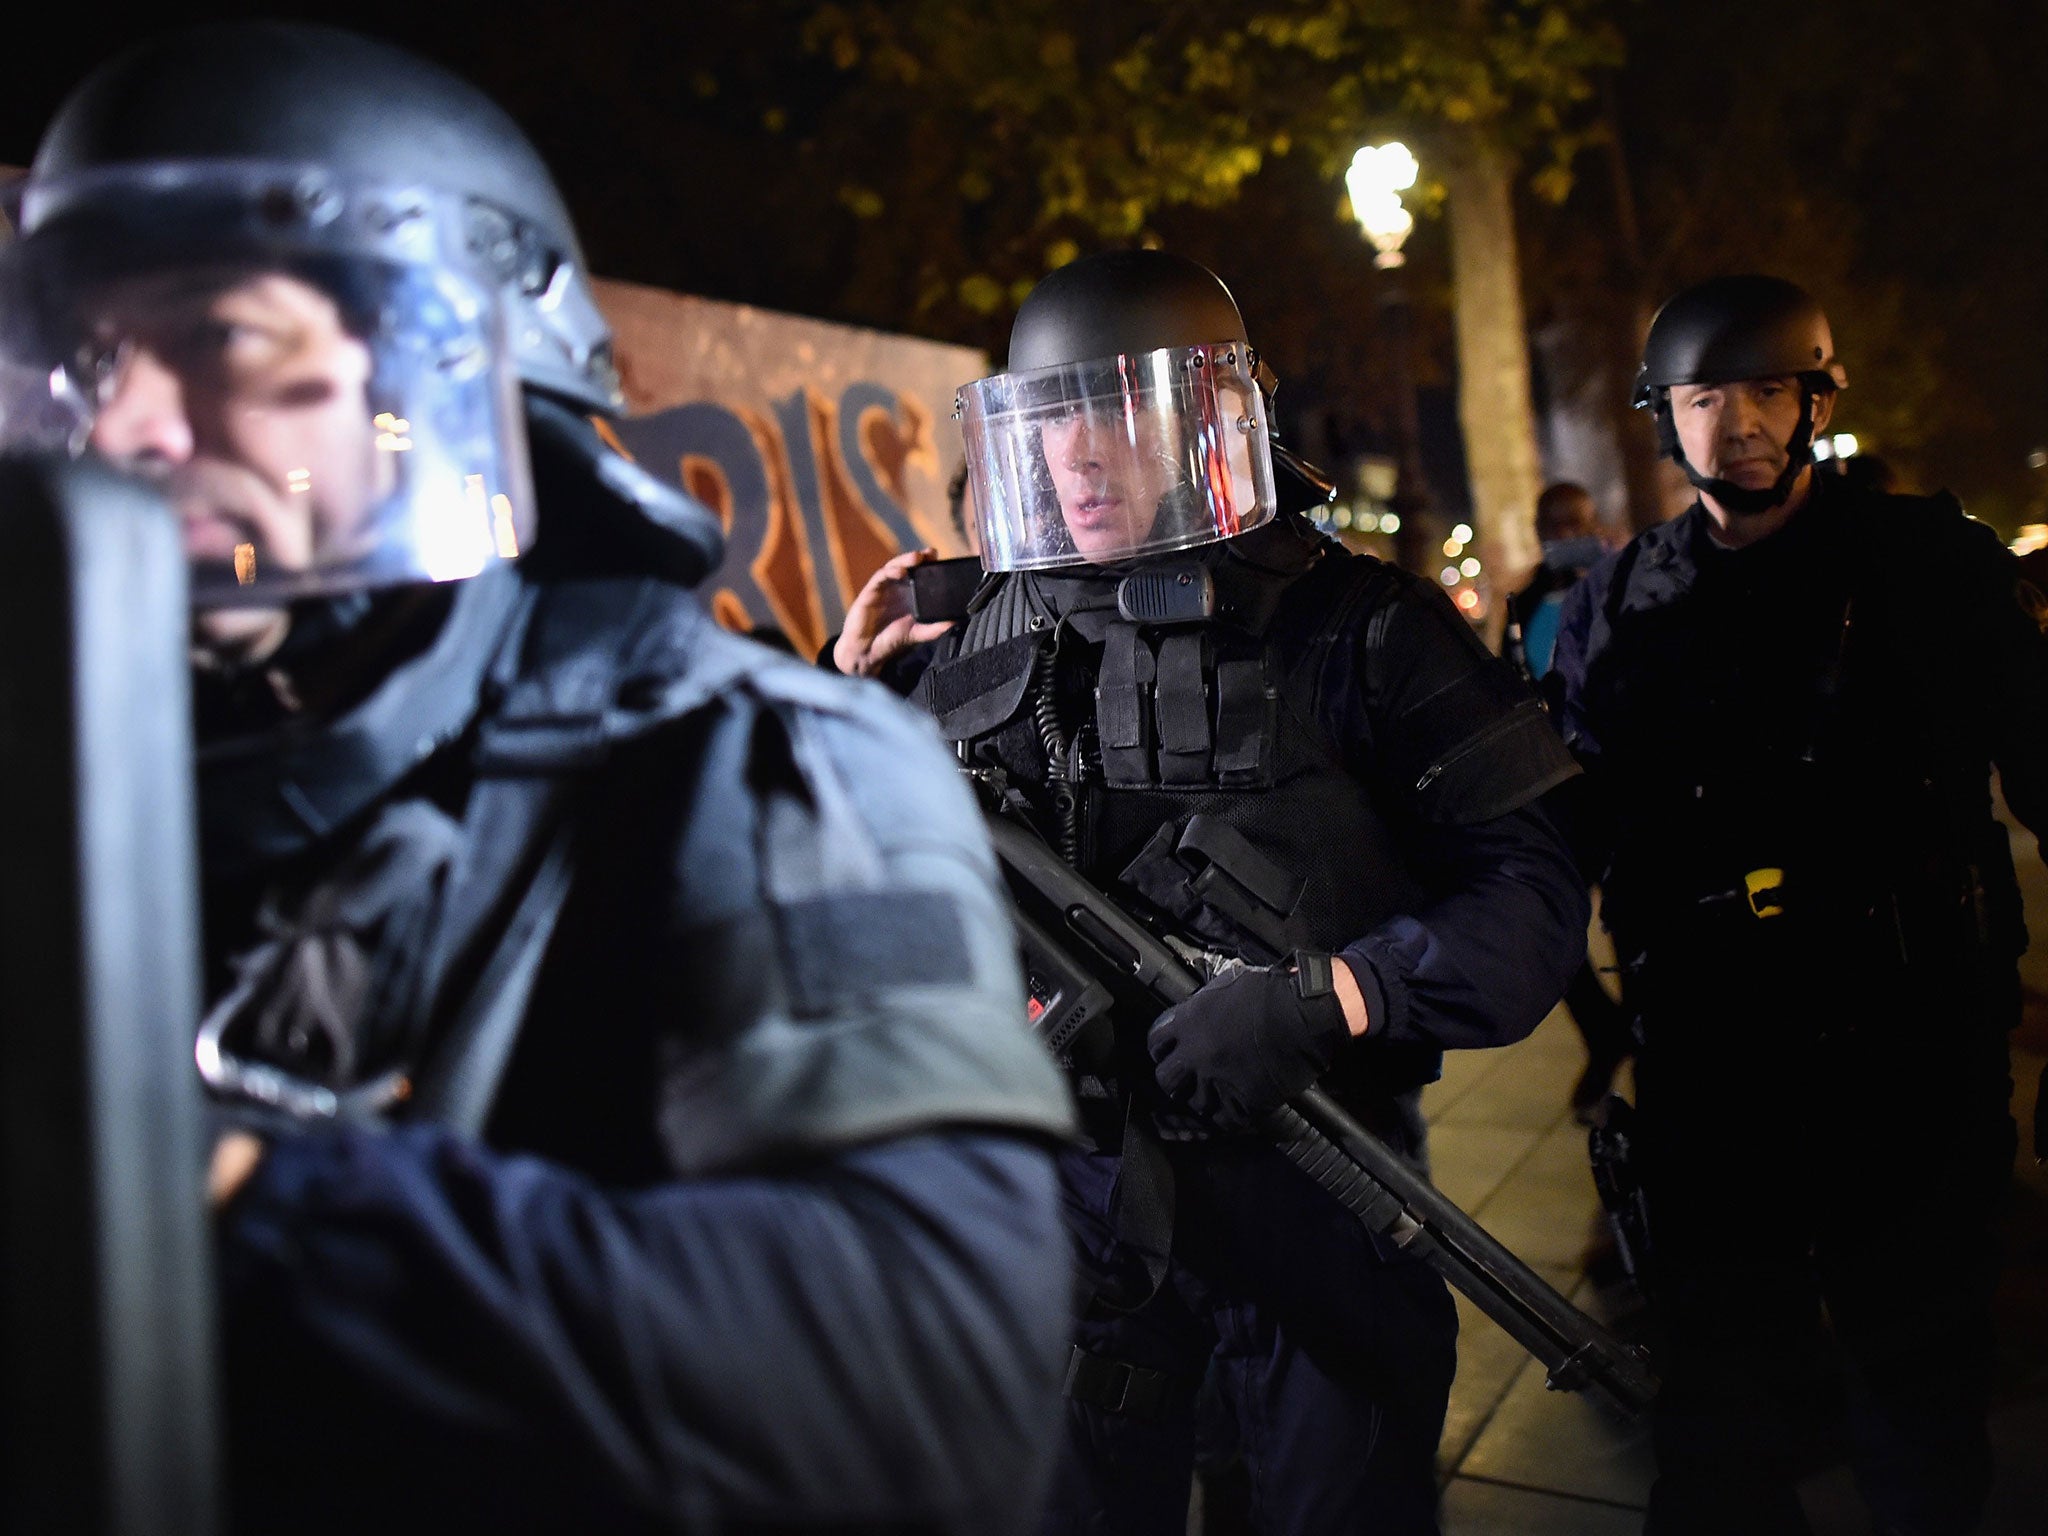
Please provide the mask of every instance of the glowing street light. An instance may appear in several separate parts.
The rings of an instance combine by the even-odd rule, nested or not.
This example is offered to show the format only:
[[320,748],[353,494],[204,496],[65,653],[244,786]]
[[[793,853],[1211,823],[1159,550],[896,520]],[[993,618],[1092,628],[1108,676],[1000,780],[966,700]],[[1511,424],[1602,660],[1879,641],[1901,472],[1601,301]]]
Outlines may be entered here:
[[1415,186],[1419,165],[1410,151],[1398,141],[1382,145],[1361,147],[1355,154],[1344,177],[1354,216],[1377,253],[1374,264],[1385,269],[1401,265],[1405,259],[1400,248],[1415,224],[1411,213],[1403,205],[1398,194]]
[[[1401,273],[1390,271],[1377,296],[1384,317],[1380,334],[1393,367],[1396,404],[1395,427],[1396,465],[1389,510],[1381,515],[1380,531],[1395,536],[1395,563],[1419,574],[1429,569],[1432,553],[1422,514],[1428,510],[1428,498],[1421,460],[1417,397],[1412,366],[1412,322],[1410,301]],[[1374,250],[1376,268],[1397,269],[1405,262],[1400,248],[1414,226],[1413,214],[1401,202],[1400,193],[1415,186],[1420,167],[1406,146],[1396,142],[1358,148],[1344,177],[1353,216]],[[1451,583],[1457,584],[1457,567],[1450,566]]]

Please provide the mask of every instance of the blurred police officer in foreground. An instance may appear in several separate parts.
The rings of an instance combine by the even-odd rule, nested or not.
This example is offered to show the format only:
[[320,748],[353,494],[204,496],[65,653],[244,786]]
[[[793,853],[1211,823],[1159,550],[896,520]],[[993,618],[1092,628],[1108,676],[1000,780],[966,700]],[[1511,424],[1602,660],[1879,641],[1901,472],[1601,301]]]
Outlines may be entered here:
[[[1456,1315],[1443,1283],[1421,1264],[1377,1247],[1336,1202],[1248,1129],[1319,1078],[1374,1129],[1420,1160],[1419,1088],[1438,1074],[1443,1048],[1507,1044],[1535,1027],[1582,956],[1587,901],[1566,849],[1535,800],[1573,770],[1535,701],[1433,585],[1341,548],[1281,504],[1262,373],[1231,295],[1206,268],[1159,251],[1086,257],[1044,279],[1019,310],[1006,371],[963,390],[964,429],[983,563],[993,573],[916,687],[970,765],[998,773],[1077,868],[1202,959],[1218,979],[1129,1040],[1113,1075],[1075,1075],[1089,1146],[1062,1159],[1069,1222],[1092,1284],[1068,1375],[1069,1453],[1056,1485],[1053,1530],[1180,1533],[1189,1499],[1195,1393],[1207,1372],[1228,1410],[1263,1531],[1435,1531],[1434,1459],[1454,1365]],[[834,653],[843,671],[890,671],[928,634],[899,612],[902,570],[886,566],[870,583]],[[1304,482],[1283,459],[1281,473],[1298,507]],[[1171,1221],[1170,1256],[1153,1217]]]
[[1642,1017],[1641,1144],[1664,1346],[1651,1532],[1804,1532],[1793,1484],[1816,1425],[1841,1417],[1828,1359],[1838,1356],[1859,1480],[1883,1530],[1924,1536],[1973,1530],[1992,1470],[1984,1429],[1995,1213],[2013,1158],[2006,1033],[2017,1020],[2016,956],[2025,943],[2012,860],[1987,787],[1995,763],[2011,810],[2033,830],[2048,825],[2048,675],[2040,633],[2017,599],[2017,563],[1952,497],[1887,496],[1815,472],[1810,449],[1847,381],[1820,307],[1792,283],[1751,275],[1684,290],[1654,320],[1637,389],[1670,453],[1700,493],[1689,512],[1644,534],[1578,588],[1558,646],[1567,738],[1585,761],[1603,820],[1590,839],[1606,870],[1603,905]]
[[1068,1277],[1050,1148],[1069,1118],[1058,1074],[1023,1029],[1012,943],[972,801],[924,723],[885,695],[839,683],[718,630],[686,587],[716,560],[705,512],[602,448],[587,415],[616,408],[608,338],[557,190],[513,123],[465,83],[389,47],[318,28],[248,24],[175,34],[103,66],[63,106],[39,149],[3,274],[9,362],[52,382],[9,446],[61,416],[67,440],[157,484],[183,523],[193,590],[209,1004],[197,1057],[231,1127],[216,1150],[232,1500],[245,1531],[807,1529],[988,1531],[1030,1528],[1050,1465]]

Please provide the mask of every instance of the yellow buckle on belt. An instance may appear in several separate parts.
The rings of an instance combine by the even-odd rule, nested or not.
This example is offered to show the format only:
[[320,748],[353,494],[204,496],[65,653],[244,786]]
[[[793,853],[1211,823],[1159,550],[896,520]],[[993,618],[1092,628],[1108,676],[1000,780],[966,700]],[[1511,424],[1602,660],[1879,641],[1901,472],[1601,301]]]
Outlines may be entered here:
[[1755,917],[1762,919],[1783,915],[1785,909],[1781,894],[1785,876],[1781,868],[1767,867],[1749,871],[1743,878],[1750,909]]

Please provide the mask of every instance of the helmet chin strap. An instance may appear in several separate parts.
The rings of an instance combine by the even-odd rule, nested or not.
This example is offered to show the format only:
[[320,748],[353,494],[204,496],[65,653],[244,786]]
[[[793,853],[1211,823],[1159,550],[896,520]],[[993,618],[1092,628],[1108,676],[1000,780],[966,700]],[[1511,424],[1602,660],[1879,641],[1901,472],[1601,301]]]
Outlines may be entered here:
[[1787,464],[1770,487],[1749,488],[1719,477],[1705,476],[1690,463],[1678,438],[1666,390],[1657,412],[1660,447],[1677,464],[1695,489],[1715,500],[1724,510],[1739,516],[1765,513],[1783,504],[1810,460],[1813,437],[1815,393],[1802,379],[1800,421],[1786,446]]

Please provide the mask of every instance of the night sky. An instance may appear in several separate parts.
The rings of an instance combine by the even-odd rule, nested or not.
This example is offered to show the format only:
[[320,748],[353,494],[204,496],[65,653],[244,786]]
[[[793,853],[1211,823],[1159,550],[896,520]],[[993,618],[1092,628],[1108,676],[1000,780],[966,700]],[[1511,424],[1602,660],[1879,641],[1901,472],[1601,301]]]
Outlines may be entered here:
[[[1717,5],[1617,0],[1630,51],[1610,103],[1641,226],[1639,264],[1653,296],[1715,271],[1761,267],[1808,283],[1828,305],[1853,385],[1837,421],[1892,457],[1912,489],[1951,488],[2000,527],[2048,516],[2048,475],[2025,461],[2048,444],[2048,283],[2040,274],[2048,237],[2047,7],[1959,0],[1935,8],[1906,0],[1729,0]],[[400,8],[333,5],[158,6],[156,23],[254,13],[331,21],[402,42],[468,75],[521,119],[558,175],[599,273],[851,322],[917,329],[853,281],[856,229],[814,178],[801,146],[840,83],[822,62],[801,52],[772,7],[500,3]],[[1229,274],[1256,339],[1342,434],[1346,374],[1327,355],[1343,348],[1365,262],[1355,231],[1336,227],[1336,193],[1295,165],[1275,163],[1233,211],[1162,216],[1160,233]],[[1564,207],[1529,201],[1523,212],[1525,283],[1533,325],[1602,281],[1617,238],[1610,161],[1589,150]],[[34,44],[16,43],[0,108],[0,163],[23,164],[61,95],[92,63],[145,33],[119,24],[44,29]],[[1442,225],[1427,220],[1412,241],[1416,291],[1440,312],[1422,331],[1439,360],[1423,369],[1440,429],[1450,396]],[[1003,316],[944,335],[999,352]],[[877,157],[913,154],[915,146],[876,144]]]

